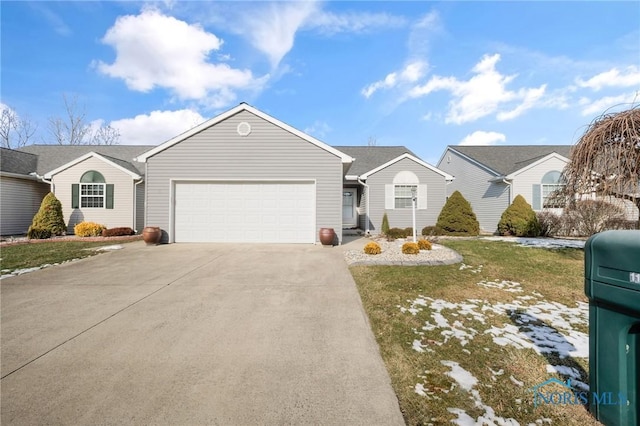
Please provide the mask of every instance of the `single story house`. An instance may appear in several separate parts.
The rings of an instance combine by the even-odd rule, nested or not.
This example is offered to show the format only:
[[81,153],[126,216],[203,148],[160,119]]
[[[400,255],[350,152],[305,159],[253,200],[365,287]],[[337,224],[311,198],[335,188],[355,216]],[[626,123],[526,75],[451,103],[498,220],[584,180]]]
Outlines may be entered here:
[[[448,194],[458,190],[470,203],[477,217],[483,232],[495,233],[502,214],[517,195],[522,195],[535,211],[546,210],[561,214],[563,206],[555,205],[550,194],[562,186],[561,174],[570,157],[571,145],[534,145],[462,146],[458,145],[446,147],[437,165],[439,169],[454,176],[455,180],[448,187]],[[626,209],[628,217],[637,218],[637,210],[631,202],[615,199],[605,199],[609,202],[619,204]]]
[[26,232],[39,200],[50,190],[60,199],[70,233],[75,224],[84,220],[98,222],[108,227],[129,226],[140,232],[144,226],[159,226],[163,232],[163,242],[250,242],[317,243],[320,228],[333,228],[341,242],[343,229],[357,228],[379,234],[384,213],[388,215],[390,227],[412,227],[412,208],[414,195],[416,199],[416,225],[418,229],[435,223],[447,196],[447,185],[454,179],[450,175],[423,161],[405,147],[349,146],[332,147],[245,103],[241,104],[157,146],[81,146],[35,145],[8,152],[27,163],[16,174],[34,188],[33,201],[27,207],[21,198],[3,196],[2,205],[11,205],[21,219],[19,224],[5,224],[4,214],[0,227],[3,235]]
[[388,213],[391,226],[407,227],[412,225],[412,188],[416,190],[419,224],[423,226],[433,224],[446,200],[446,185],[451,176],[422,161],[403,147],[332,147],[245,103],[241,104],[138,156],[136,161],[146,164],[146,224],[160,227],[163,231],[163,242],[255,242],[316,243],[320,228],[333,228],[341,242],[343,228],[360,227],[378,234],[384,212]]
[[0,204],[2,208],[0,219],[0,234],[5,235],[25,234],[45,195],[52,191],[62,204],[64,217],[69,233],[73,233],[74,226],[81,221],[97,222],[108,227],[129,227],[140,232],[144,225],[144,165],[133,161],[134,156],[148,150],[151,146],[137,146],[117,145],[105,146],[77,145],[32,145],[13,150],[2,148]]

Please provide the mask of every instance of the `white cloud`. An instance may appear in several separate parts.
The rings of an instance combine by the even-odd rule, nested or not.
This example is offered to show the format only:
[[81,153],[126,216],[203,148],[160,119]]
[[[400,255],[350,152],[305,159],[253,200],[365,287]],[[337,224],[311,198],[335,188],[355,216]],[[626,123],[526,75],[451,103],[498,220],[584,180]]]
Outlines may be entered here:
[[471,134],[467,135],[460,143],[460,145],[494,145],[500,142],[506,142],[506,137],[504,134],[496,132],[476,131]]
[[633,93],[629,93],[616,96],[607,96],[593,101],[584,97],[579,100],[579,104],[584,107],[581,112],[583,116],[598,115],[607,112],[611,112],[614,110],[627,109],[632,103],[637,103],[640,98],[640,92],[635,92]]
[[320,139],[324,138],[328,132],[332,130],[330,126],[325,122],[318,120],[316,120],[313,124],[305,128],[304,132]]
[[414,83],[424,76],[425,70],[427,67],[427,63],[423,61],[418,60],[409,63],[401,70],[390,73],[382,80],[372,83],[361,90],[362,95],[367,98],[371,97],[376,91],[383,89],[390,89],[401,83]]
[[628,87],[635,86],[640,87],[640,68],[636,66],[630,66],[621,71],[616,68],[614,68],[596,75],[586,80],[579,78],[576,79],[576,84],[580,87],[585,88],[589,88],[595,91],[598,91],[606,87]]
[[302,27],[306,20],[319,11],[319,4],[314,2],[284,2],[280,3],[272,3],[261,7],[257,5],[252,11],[243,15],[243,21],[240,30],[247,37],[255,48],[267,55],[273,68],[277,67],[282,59],[293,47],[295,36],[298,30]]
[[[490,55],[485,55],[472,69],[474,75],[466,81],[451,77],[434,76],[425,84],[416,86],[409,91],[409,96],[415,98],[425,96],[435,91],[444,90],[451,92],[453,98],[449,103],[449,109],[444,122],[459,124],[470,122],[491,114],[499,113],[498,119],[503,120],[514,118],[536,105],[545,92],[546,84],[536,88],[522,88],[517,91],[509,90],[506,88],[518,75],[503,75],[495,69],[497,62],[501,59],[499,54]],[[503,106],[511,106],[509,111],[500,111]],[[512,106],[515,102],[517,106]]]
[[97,69],[108,76],[123,79],[131,90],[147,92],[157,87],[167,88],[181,100],[199,100],[207,104],[220,105],[236,98],[233,90],[254,88],[263,82],[254,78],[250,70],[235,69],[224,63],[210,63],[207,56],[213,51],[218,51],[224,42],[213,34],[205,31],[198,24],[191,24],[163,14],[157,11],[146,9],[136,16],[129,15],[119,17],[102,39],[103,43],[112,46],[116,52],[116,60],[110,65],[101,61],[95,62]]
[[187,109],[172,111],[154,111],[148,114],[142,114],[132,118],[122,119],[113,121],[109,124],[120,132],[119,144],[126,145],[157,145],[164,142],[205,121],[205,118],[195,111]]
[[316,29],[322,33],[331,35],[344,32],[361,33],[370,31],[379,28],[395,28],[404,26],[407,23],[405,18],[384,13],[354,12],[348,12],[340,14],[325,11],[321,11],[315,14],[306,22],[305,27]]

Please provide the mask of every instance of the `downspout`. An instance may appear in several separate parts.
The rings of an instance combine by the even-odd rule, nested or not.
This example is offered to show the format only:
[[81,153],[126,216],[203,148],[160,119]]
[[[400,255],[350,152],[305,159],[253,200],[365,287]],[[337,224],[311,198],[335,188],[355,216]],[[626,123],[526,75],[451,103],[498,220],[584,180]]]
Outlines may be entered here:
[[134,193],[133,214],[133,227],[137,233],[141,230],[136,229],[137,227],[137,196],[138,198],[137,190],[137,186],[145,180],[141,178],[134,184]]
[[505,184],[506,184],[509,189],[509,205],[511,205],[513,201],[512,198],[512,191],[511,182],[507,180],[505,179],[507,178],[502,178],[502,182]]
[[55,193],[55,187],[52,181],[48,180],[46,180],[44,176],[39,175],[35,172],[32,172],[28,175],[35,177],[45,183],[50,185],[50,192]]
[[365,234],[368,235],[370,234],[369,223],[370,223],[369,212],[369,186],[365,183],[358,176],[357,181],[365,188],[366,194],[366,208],[365,229]]

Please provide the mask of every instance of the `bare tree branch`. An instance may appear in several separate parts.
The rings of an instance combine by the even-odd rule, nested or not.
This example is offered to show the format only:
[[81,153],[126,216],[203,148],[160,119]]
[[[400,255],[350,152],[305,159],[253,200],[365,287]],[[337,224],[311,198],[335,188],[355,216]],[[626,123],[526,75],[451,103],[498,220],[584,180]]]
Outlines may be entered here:
[[29,118],[22,118],[12,109],[7,107],[2,110],[0,120],[0,135],[1,145],[6,148],[10,148],[15,149],[27,145],[37,130],[37,126]]
[[94,133],[92,139],[92,144],[97,145],[114,145],[118,144],[120,134],[118,130],[109,125],[103,125],[98,128]]
[[77,96],[73,96],[70,100],[65,93],[63,97],[65,112],[64,118],[58,117],[53,117],[49,118],[49,131],[55,142],[61,145],[112,145],[117,144],[120,136],[119,132],[115,129],[108,125],[106,126],[102,125],[94,129],[91,125],[86,122],[86,110],[84,106],[79,108],[77,102]]

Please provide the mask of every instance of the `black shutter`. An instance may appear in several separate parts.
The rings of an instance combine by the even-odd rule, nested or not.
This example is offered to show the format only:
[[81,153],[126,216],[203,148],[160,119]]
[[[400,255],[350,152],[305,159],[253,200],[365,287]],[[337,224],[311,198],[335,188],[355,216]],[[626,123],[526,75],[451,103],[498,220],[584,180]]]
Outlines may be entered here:
[[114,184],[106,184],[106,209],[113,209],[114,207]]
[[74,209],[79,208],[79,184],[72,184],[72,208]]

